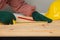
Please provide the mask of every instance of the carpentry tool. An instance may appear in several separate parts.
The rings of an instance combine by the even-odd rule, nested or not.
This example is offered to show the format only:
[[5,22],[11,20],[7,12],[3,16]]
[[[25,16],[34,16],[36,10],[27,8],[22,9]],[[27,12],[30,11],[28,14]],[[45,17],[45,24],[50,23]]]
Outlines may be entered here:
[[48,10],[48,12],[46,12],[45,16],[53,20],[60,20],[60,0],[54,0],[56,1],[52,2]]
[[15,24],[16,20],[16,18],[13,14],[12,12],[4,11],[0,11],[0,23],[3,24],[8,24],[6,25],[11,24]]

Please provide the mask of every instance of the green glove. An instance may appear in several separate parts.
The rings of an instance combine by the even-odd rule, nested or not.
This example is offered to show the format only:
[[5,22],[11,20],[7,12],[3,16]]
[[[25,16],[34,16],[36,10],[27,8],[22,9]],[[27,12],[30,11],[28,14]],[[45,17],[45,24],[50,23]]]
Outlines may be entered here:
[[32,13],[32,16],[35,21],[45,21],[49,23],[53,21],[52,20],[39,13],[36,11]]
[[16,20],[16,17],[14,16],[12,12],[4,11],[0,11],[0,21],[1,23],[9,25],[9,24],[13,24],[13,20],[17,21]]

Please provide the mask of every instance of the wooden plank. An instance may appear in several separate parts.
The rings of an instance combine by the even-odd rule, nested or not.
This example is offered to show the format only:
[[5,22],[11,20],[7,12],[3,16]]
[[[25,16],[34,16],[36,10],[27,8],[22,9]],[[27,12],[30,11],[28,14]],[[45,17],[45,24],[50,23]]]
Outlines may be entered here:
[[49,24],[47,23],[22,23],[14,25],[0,25],[0,36],[60,36],[60,24],[58,22],[54,22]]

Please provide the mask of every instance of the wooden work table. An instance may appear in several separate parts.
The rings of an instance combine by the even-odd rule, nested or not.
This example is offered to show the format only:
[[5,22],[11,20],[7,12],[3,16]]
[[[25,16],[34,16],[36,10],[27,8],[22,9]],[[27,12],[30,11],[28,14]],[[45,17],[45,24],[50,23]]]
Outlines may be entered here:
[[20,23],[18,23],[14,25],[0,25],[0,37],[9,36],[60,36],[60,21],[53,21],[52,23],[40,22],[30,22],[29,24],[27,20],[27,24],[26,22],[25,24],[26,20],[25,21],[24,23],[21,22],[24,21],[24,20],[19,19],[18,21],[17,19],[17,22],[20,21]]

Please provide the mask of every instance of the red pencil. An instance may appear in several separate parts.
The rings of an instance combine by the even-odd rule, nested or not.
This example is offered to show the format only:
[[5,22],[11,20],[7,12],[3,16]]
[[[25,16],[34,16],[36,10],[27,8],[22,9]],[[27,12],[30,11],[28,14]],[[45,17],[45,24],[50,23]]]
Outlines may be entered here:
[[25,18],[21,17],[18,17],[18,18],[26,20],[33,21],[35,20],[32,19]]

